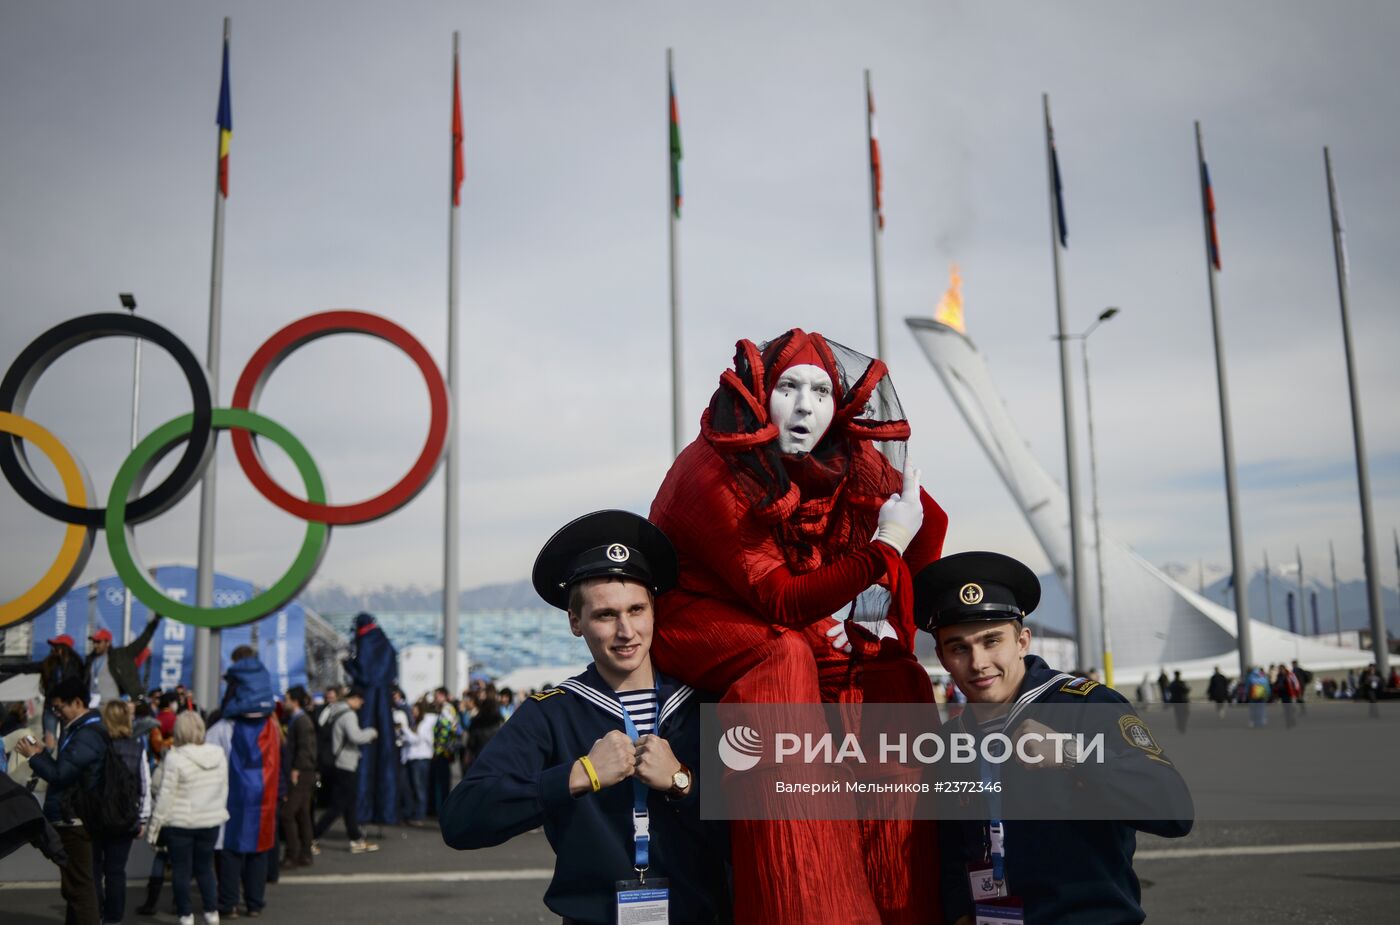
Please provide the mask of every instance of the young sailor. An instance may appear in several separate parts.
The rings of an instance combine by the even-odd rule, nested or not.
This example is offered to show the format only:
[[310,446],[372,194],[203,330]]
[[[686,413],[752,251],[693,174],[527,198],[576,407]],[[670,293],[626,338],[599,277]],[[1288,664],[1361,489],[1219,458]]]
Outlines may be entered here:
[[[942,893],[946,921],[952,925],[1073,922],[1077,925],[1117,925],[1143,922],[1140,885],[1131,865],[1138,830],[1166,837],[1186,836],[1192,825],[1191,799],[1180,776],[1124,696],[1098,682],[1051,669],[1040,657],[1028,654],[1031,632],[1022,622],[1040,600],[1039,580],[1025,564],[995,552],[969,552],[948,556],[926,567],[915,578],[915,621],[935,637],[938,657],[971,706],[945,729],[984,736],[1003,731],[1020,747],[1021,738],[1041,734],[1024,748],[1034,765],[1018,760],[997,770],[999,791],[984,793],[985,820],[940,822]],[[1071,727],[1104,731],[1103,763],[1084,762],[1072,744],[1051,748],[1049,733],[1071,731]],[[1087,810],[1076,819],[1066,819],[1066,805]],[[978,773],[993,774],[986,764]]]
[[653,670],[650,654],[655,596],[673,587],[678,573],[675,552],[663,533],[641,517],[622,511],[600,511],[575,520],[557,532],[541,550],[532,572],[535,589],[548,604],[567,610],[572,632],[584,639],[594,660],[585,672],[525,700],[484,749],[448,799],[439,820],[445,843],[460,850],[493,846],[542,825],[556,855],[555,873],[543,899],[547,907],[570,923],[656,922],[713,923],[726,909],[725,854],[721,827],[701,825],[698,812],[699,698],[693,690]]

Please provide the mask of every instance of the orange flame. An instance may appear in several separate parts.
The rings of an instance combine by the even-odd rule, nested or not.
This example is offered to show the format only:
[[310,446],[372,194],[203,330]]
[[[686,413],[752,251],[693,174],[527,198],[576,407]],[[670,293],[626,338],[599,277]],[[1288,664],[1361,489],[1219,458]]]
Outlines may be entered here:
[[962,280],[957,263],[951,263],[950,268],[950,281],[949,286],[936,307],[934,314],[935,320],[952,328],[961,333],[966,334],[961,289]]

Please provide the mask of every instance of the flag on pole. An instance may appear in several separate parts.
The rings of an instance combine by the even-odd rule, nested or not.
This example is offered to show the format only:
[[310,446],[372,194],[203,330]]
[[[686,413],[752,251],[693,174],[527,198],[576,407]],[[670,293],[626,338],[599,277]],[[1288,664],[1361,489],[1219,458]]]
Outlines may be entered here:
[[1067,247],[1067,232],[1061,174],[1056,146],[1053,133],[1053,128],[1048,126],[1048,110],[1047,113],[1047,127],[1049,138],[1057,226],[1060,246]]
[[668,74],[669,94],[669,131],[670,175],[673,213],[676,218],[680,217],[682,202],[682,193],[680,167],[682,152],[677,100],[673,75]]
[[453,161],[452,200],[454,208],[460,205],[460,193],[465,175],[463,144],[464,137],[459,79],[458,60],[454,53],[453,96],[452,129]]
[[217,118],[220,134],[219,139],[218,182],[219,190],[225,199],[228,195],[228,178],[229,156],[232,130],[229,67],[229,45],[226,37],[223,48],[221,85]]
[[873,101],[873,93],[867,86],[867,99],[869,118],[869,154],[874,208],[879,229],[883,230],[884,225],[882,189],[883,185],[882,168],[878,136],[875,105]]
[[1216,208],[1207,163],[1202,159],[1200,166],[1203,197],[1209,224],[1209,233],[1211,263],[1218,272],[1221,268],[1220,253],[1216,220]]

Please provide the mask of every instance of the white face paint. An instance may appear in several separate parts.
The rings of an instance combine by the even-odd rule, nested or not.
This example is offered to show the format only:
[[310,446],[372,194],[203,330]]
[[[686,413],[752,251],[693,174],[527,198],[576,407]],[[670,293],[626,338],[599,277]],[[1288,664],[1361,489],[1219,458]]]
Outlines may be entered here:
[[783,372],[774,386],[769,405],[770,418],[779,430],[778,442],[781,452],[788,454],[810,453],[824,435],[834,417],[834,404],[831,379],[822,368],[809,364],[791,366]]

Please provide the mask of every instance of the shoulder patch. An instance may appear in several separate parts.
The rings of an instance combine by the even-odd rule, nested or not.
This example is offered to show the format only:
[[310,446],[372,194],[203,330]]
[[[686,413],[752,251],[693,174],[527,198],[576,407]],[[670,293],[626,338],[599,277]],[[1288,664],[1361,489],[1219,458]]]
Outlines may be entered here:
[[529,695],[529,699],[536,701],[542,701],[555,695],[564,693],[564,689],[560,688],[551,688],[551,689],[534,693]]
[[1129,745],[1144,751],[1151,757],[1156,758],[1160,756],[1163,750],[1156,742],[1145,722],[1135,715],[1127,714],[1119,718],[1120,731]]
[[1100,683],[1083,677],[1076,677],[1062,685],[1058,691],[1081,696],[1087,696],[1091,691],[1100,686]]

